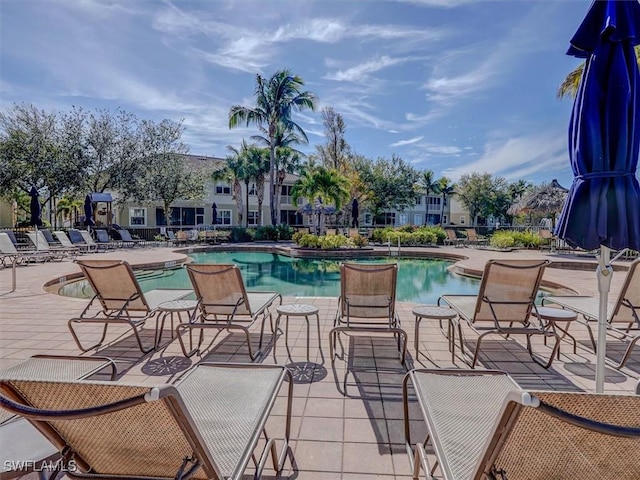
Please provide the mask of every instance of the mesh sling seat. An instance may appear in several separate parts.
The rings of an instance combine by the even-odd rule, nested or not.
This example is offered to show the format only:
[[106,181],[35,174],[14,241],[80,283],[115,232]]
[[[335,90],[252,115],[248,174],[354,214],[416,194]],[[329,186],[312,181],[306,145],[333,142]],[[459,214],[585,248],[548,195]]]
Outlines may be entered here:
[[[133,330],[138,346],[143,353],[148,353],[156,347],[155,342],[158,327],[157,308],[160,303],[173,300],[181,299],[193,293],[189,290],[179,289],[158,289],[143,293],[131,267],[126,261],[116,260],[82,260],[77,262],[93,290],[95,294],[79,317],[73,318],[68,321],[68,327],[79,349],[85,352],[98,347],[104,342],[109,324],[117,324],[129,326]],[[82,324],[97,324],[104,324],[101,337],[98,342],[90,346],[85,346],[81,343],[73,325]],[[154,344],[148,348],[144,347],[139,333],[147,319],[156,317]]]
[[[640,396],[616,395],[552,391],[523,391],[506,373],[495,371],[418,369],[407,373],[403,385],[405,442],[415,479],[420,478],[421,468],[431,479],[437,469],[444,480],[547,480],[599,480],[607,478],[622,480],[638,479],[640,469]],[[409,383],[411,383],[427,430],[427,437],[418,443],[412,442],[409,419]],[[435,462],[426,449],[428,442],[433,448]]]
[[27,236],[38,252],[43,252],[58,256],[62,259],[70,257],[74,258],[79,254],[79,249],[73,246],[69,247],[61,246],[51,246],[42,231],[35,232],[27,232]]
[[396,287],[398,267],[397,263],[372,264],[344,263],[340,265],[341,281],[341,290],[338,309],[334,322],[334,328],[329,332],[330,348],[330,356],[333,364],[335,357],[334,353],[338,335],[342,332],[392,333],[396,338],[401,355],[401,364],[405,365],[407,334],[400,326],[400,320],[395,309],[396,297]]
[[451,229],[445,229],[446,235],[447,233],[447,238],[444,239],[444,244],[447,245],[464,246],[465,242],[465,238],[459,238],[457,235],[455,230]]
[[[265,322],[268,317],[273,331],[273,320],[270,308],[277,299],[282,305],[282,296],[276,292],[265,292],[247,291],[239,268],[232,264],[192,264],[186,266],[195,294],[198,303],[191,322],[179,324],[176,328],[183,353],[189,357],[198,352],[203,342],[205,329],[225,330],[229,331],[238,330],[244,333],[247,342],[250,359],[254,360],[261,355]],[[181,334],[187,331],[191,332],[194,328],[200,330],[198,345],[190,351],[186,350]],[[249,328],[260,319],[260,333],[258,349],[254,354],[250,338]]]
[[474,228],[470,228],[472,229],[465,229],[465,230],[467,237],[467,242],[471,245],[485,245],[488,243],[488,239],[479,236]]
[[[486,263],[477,296],[461,295],[444,295],[438,299],[439,305],[442,300],[459,314],[459,319],[455,320],[460,339],[460,348],[464,356],[464,347],[460,319],[464,321],[478,336],[472,361],[470,366],[474,368],[477,362],[481,344],[484,337],[492,334],[507,335],[526,335],[528,353],[534,361],[545,368],[549,368],[560,346],[560,337],[551,326],[536,323],[538,317],[534,318],[536,297],[548,260],[491,260]],[[547,362],[541,362],[533,355],[530,338],[533,335],[541,335],[545,337],[553,337],[555,341],[550,358]]]
[[[622,287],[614,303],[609,304],[607,310],[607,333],[612,333],[622,341],[630,340],[621,360],[615,368],[622,368],[630,357],[632,350],[640,338],[640,259],[636,259],[630,265]],[[581,315],[587,327],[594,351],[596,348],[596,343],[591,326],[592,323],[598,324],[599,301],[598,297],[572,296],[550,296],[544,298],[543,303],[551,302],[573,311]]]
[[4,267],[8,267],[30,262],[44,262],[52,259],[56,256],[49,253],[43,252],[17,250],[14,244],[8,234],[0,231],[0,261]]
[[[25,419],[15,415],[5,409],[0,409],[0,433],[3,463],[0,478],[7,479],[19,477],[34,471],[39,472],[41,478],[56,465],[60,458],[58,450],[49,442]],[[114,380],[117,374],[115,363],[110,359],[103,357],[85,357],[46,355],[36,355],[16,365],[0,370],[0,378],[31,379],[81,380],[101,371],[107,367],[110,371],[110,379]]]
[[90,245],[82,243],[80,244],[74,244],[69,237],[66,232],[62,231],[54,231],[53,233],[56,237],[62,246],[68,248],[76,248],[78,252],[83,253],[88,253],[97,251],[97,245]]
[[[291,375],[285,367],[273,365],[233,364],[211,364],[203,363],[191,369],[174,385],[146,386],[112,382],[85,381],[77,382],[4,378],[0,383],[2,408],[25,417],[62,452],[68,476],[72,478],[113,479],[241,479],[251,459],[255,468],[254,478],[260,478],[267,460],[271,456],[274,470],[279,473],[291,451],[289,447],[293,385]],[[277,439],[268,436],[265,427],[273,406],[279,398],[287,403],[283,438]],[[286,396],[279,396],[280,388],[288,381]],[[261,449],[259,459],[254,455]]]

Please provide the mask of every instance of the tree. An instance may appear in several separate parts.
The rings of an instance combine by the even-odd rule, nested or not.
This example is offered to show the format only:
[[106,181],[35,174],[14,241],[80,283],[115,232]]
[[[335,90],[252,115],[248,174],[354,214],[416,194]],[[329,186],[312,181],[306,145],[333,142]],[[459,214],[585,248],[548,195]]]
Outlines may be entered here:
[[236,206],[238,213],[238,225],[242,224],[244,212],[241,183],[245,175],[245,161],[241,156],[234,148],[229,146],[228,149],[235,153],[226,157],[224,167],[213,172],[212,177],[213,181],[222,180],[231,185],[232,199],[236,202]]
[[262,207],[264,199],[264,193],[265,177],[269,172],[269,150],[264,148],[260,148],[256,146],[251,146],[248,155],[248,159],[252,173],[256,183],[256,194],[258,206],[258,218],[259,226],[262,226]]
[[447,177],[441,177],[438,181],[438,192],[442,195],[441,216],[440,218],[441,224],[444,223],[444,212],[445,208],[446,200],[455,194],[457,186],[455,183],[451,183]]
[[494,186],[491,174],[473,172],[475,173],[462,175],[458,183],[457,195],[461,202],[469,212],[472,225],[475,227],[478,215],[486,214],[491,210],[492,200],[491,196]]
[[425,225],[427,222],[428,216],[429,198],[428,198],[431,193],[435,194],[439,193],[439,183],[435,179],[435,173],[431,170],[426,170],[421,173],[419,184],[425,194]]
[[15,104],[5,112],[0,112],[0,195],[10,201],[17,201],[20,192],[28,192],[33,185],[41,192],[40,200],[43,204],[62,193],[78,188],[82,181],[82,172],[87,164],[78,140],[77,132],[71,130],[78,128],[76,119],[66,118],[61,122],[60,117],[57,113],[40,110],[30,104]]
[[[557,93],[558,98],[563,98],[567,96],[575,97],[578,90],[580,79],[582,78],[582,74],[584,70],[585,62],[582,63],[568,74],[559,87]],[[640,44],[635,47],[635,52],[639,69],[640,67]]]
[[394,155],[390,160],[381,158],[375,161],[359,156],[353,157],[353,167],[360,179],[362,185],[366,190],[364,197],[372,212],[376,216],[384,211],[394,209],[402,211],[415,203],[414,185],[419,181],[419,172],[409,164],[398,157]]
[[337,211],[348,198],[349,194],[348,187],[348,180],[335,169],[328,169],[322,166],[313,168],[305,169],[300,177],[295,183],[292,190],[292,198],[295,206],[298,204],[298,200],[303,197],[307,198],[311,205],[317,199],[321,205],[334,205]]
[[334,108],[329,106],[323,108],[321,112],[325,129],[326,142],[325,145],[317,145],[316,148],[317,155],[322,164],[326,168],[333,168],[344,174],[348,164],[351,153],[351,149],[344,138],[346,129],[343,117],[339,114],[335,112]]
[[261,132],[266,135],[269,140],[270,156],[270,200],[271,222],[274,227],[277,223],[275,203],[276,184],[275,180],[276,166],[277,130],[280,123],[286,131],[296,131],[304,140],[308,141],[304,130],[291,119],[293,110],[315,109],[315,97],[313,93],[300,90],[305,84],[301,77],[292,75],[288,70],[277,71],[268,81],[259,74],[256,77],[256,85],[254,94],[256,98],[256,105],[251,108],[238,105],[231,107],[229,115],[229,127],[234,128],[243,123],[247,126],[251,124],[256,124]]
[[164,119],[159,123],[143,120],[140,126],[141,142],[143,148],[146,153],[144,161],[140,162],[141,166],[140,175],[130,179],[122,191],[126,196],[143,203],[152,202],[161,203],[165,214],[166,225],[170,225],[171,205],[178,199],[200,200],[206,196],[206,172],[199,171],[186,163],[185,155],[188,151],[187,146],[180,140],[184,129],[183,124]]
[[78,211],[82,208],[83,204],[83,200],[79,198],[74,197],[65,195],[58,200],[56,207],[56,215],[61,218],[63,224],[67,220],[69,220],[69,223],[72,227],[77,219],[77,215]]

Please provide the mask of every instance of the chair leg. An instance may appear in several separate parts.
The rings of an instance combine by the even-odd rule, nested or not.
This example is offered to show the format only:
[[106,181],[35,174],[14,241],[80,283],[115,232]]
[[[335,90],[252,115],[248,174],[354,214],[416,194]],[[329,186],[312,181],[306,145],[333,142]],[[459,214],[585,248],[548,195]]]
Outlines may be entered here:
[[634,338],[629,344],[621,361],[616,367],[618,369],[622,368],[626,363],[631,353],[631,352],[635,345],[640,339],[640,335]]
[[103,343],[106,337],[108,327],[108,323],[104,323],[104,326],[101,338],[98,342],[88,347],[84,347],[81,343],[73,327],[73,323],[83,323],[82,319],[75,318],[68,321],[68,327],[77,346],[82,352],[86,352],[98,347]]

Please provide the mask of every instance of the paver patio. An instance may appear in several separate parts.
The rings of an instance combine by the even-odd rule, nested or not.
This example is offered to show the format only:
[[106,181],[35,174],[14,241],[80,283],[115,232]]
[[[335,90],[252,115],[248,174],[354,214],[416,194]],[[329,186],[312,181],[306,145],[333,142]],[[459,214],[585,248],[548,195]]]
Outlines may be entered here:
[[[287,465],[282,478],[321,479],[398,479],[411,477],[411,470],[405,450],[403,433],[402,380],[406,371],[399,362],[397,349],[392,337],[365,335],[344,337],[333,367],[329,357],[328,336],[338,304],[337,298],[311,297],[300,298],[284,297],[283,303],[307,303],[319,306],[321,351],[315,329],[311,329],[310,364],[306,363],[306,326],[302,317],[290,317],[289,348],[285,347],[284,334],[279,331],[277,355],[274,359],[272,344],[268,342],[262,362],[290,365],[295,376],[292,435],[295,466]],[[80,269],[70,261],[18,267],[17,291],[10,293],[11,269],[0,269],[0,367],[10,366],[35,354],[46,353],[79,355],[67,327],[68,319],[78,314],[86,304],[86,300],[58,296],[45,290],[42,285],[57,278],[78,273]],[[582,391],[594,391],[595,355],[590,351],[586,328],[577,321],[571,328],[579,343],[576,355],[567,341],[562,341],[561,356],[547,371],[532,361],[522,339],[511,338],[507,341],[490,337],[485,341],[480,359],[480,368],[496,368],[508,372],[524,388]],[[184,358],[177,341],[170,342],[166,331],[161,350],[145,356],[140,353],[132,336],[123,329],[119,338],[113,330],[109,335],[110,343],[100,349],[99,354],[117,360],[121,380],[148,384],[165,383],[176,379],[189,366],[200,361],[249,362],[243,335],[223,332],[202,357]],[[597,293],[594,261],[570,255],[548,254],[535,251],[496,252],[482,249],[441,247],[432,251],[466,257],[455,264],[458,270],[479,274],[488,258],[548,258],[556,262],[592,263],[582,270],[547,268],[544,281],[587,296]],[[466,368],[458,351],[453,363],[446,338],[436,322],[425,319],[421,322],[420,355],[416,359],[413,347],[414,303],[400,302],[397,311],[409,336],[408,367]],[[181,261],[186,257],[167,248],[146,248],[93,254],[91,258],[120,258],[135,264]],[[640,348],[636,348],[624,369],[607,368],[605,391],[632,393],[640,376]],[[608,352],[614,360],[624,352],[623,344],[610,336],[607,343]],[[416,435],[425,432],[416,407],[409,410]],[[625,271],[615,271],[611,296],[616,294],[624,278]],[[551,348],[534,339],[533,350],[548,357]],[[276,404],[272,423],[283,420],[284,405]],[[153,342],[153,321],[148,323],[142,338]],[[252,338],[256,346],[259,325],[253,325]],[[471,346],[475,339],[467,328],[465,340]],[[92,335],[90,327],[83,329],[83,335]]]

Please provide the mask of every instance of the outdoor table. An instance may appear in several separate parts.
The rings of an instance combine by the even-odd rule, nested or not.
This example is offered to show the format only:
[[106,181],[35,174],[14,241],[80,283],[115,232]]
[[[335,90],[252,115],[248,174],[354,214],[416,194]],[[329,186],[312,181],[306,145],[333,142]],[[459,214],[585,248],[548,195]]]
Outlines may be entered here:
[[[534,310],[542,323],[546,322],[550,328],[560,330],[562,333],[561,339],[567,336],[573,341],[573,353],[577,354],[577,343],[575,337],[568,333],[568,329],[572,321],[576,321],[578,317],[577,313],[567,309],[547,307],[538,307]],[[560,359],[560,348],[558,348],[557,358]],[[564,328],[557,323],[559,322],[565,324]],[[544,340],[546,346],[546,336]]]
[[[288,348],[289,317],[304,317],[307,325],[306,334],[307,362],[309,362],[310,338],[310,331],[309,316],[315,315],[316,319],[318,335],[318,346],[321,351],[320,339],[319,308],[313,305],[297,303],[292,304],[285,304],[277,307],[278,316],[276,320],[275,330],[278,330],[280,319],[284,315],[286,319],[285,328],[285,344]],[[276,354],[277,337],[274,341],[274,358]]]
[[417,360],[419,353],[419,329],[420,323],[423,318],[438,320],[441,328],[442,328],[442,320],[447,320],[448,323],[447,336],[449,343],[449,349],[452,355],[452,362],[455,362],[455,336],[452,321],[458,315],[452,308],[433,305],[423,305],[413,309],[413,313],[415,316],[415,328],[414,343]]
[[179,323],[184,323],[182,317],[183,312],[187,314],[187,322],[189,322],[191,317],[191,313],[197,306],[198,302],[194,300],[187,300],[181,299],[161,303],[158,307],[158,318],[156,322],[156,350],[158,347],[162,337],[165,321],[168,315],[170,317],[171,325],[171,338],[174,339],[174,315],[177,316]]

